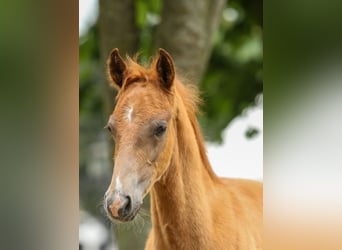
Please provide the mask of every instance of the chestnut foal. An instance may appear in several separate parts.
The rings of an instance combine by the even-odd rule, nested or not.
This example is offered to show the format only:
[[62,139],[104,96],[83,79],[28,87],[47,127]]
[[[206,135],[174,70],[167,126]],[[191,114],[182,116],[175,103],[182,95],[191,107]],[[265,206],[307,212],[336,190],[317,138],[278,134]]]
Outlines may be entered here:
[[154,59],[149,68],[142,67],[135,61],[129,58],[125,61],[120,57],[118,49],[113,49],[108,60],[108,72],[112,83],[118,90],[116,107],[110,117],[107,126],[115,141],[115,166],[111,183],[105,195],[105,208],[109,217],[114,221],[126,222],[134,219],[141,206],[144,197],[149,193],[151,194],[152,229],[148,238],[145,249],[165,250],[170,249],[203,250],[238,249],[262,249],[262,184],[256,181],[237,179],[220,178],[215,175],[207,158],[203,139],[195,116],[199,99],[195,88],[183,85],[176,75],[173,60],[165,50],[159,48],[159,55]]

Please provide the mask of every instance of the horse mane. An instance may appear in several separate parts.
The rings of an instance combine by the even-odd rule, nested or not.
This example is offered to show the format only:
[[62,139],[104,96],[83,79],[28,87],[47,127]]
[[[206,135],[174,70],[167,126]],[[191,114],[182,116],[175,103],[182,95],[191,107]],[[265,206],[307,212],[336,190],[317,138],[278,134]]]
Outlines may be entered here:
[[200,112],[199,107],[204,101],[200,98],[200,93],[197,86],[189,82],[182,84],[187,81],[183,79],[179,80],[177,77],[175,80],[175,88],[177,92],[181,98],[185,106],[186,111],[195,135],[196,140],[200,154],[201,159],[208,173],[212,178],[216,178],[216,175],[213,170],[210,163],[208,158],[203,136],[196,116]]
[[[185,106],[186,111],[195,135],[196,140],[200,154],[201,159],[208,173],[211,177],[216,179],[217,177],[212,168],[207,156],[207,153],[204,141],[199,124],[197,120],[196,114],[200,113],[199,107],[203,102],[200,97],[200,93],[198,87],[184,78],[181,77],[176,74],[175,78],[174,83],[175,92],[179,94]],[[137,54],[132,58],[126,55],[127,70],[126,77],[123,84],[116,97],[116,101],[119,99],[121,94],[131,83],[139,81],[140,82],[146,82],[148,81],[158,85],[159,77],[156,71],[157,57],[154,57],[148,67],[144,67],[138,63],[139,54]]]

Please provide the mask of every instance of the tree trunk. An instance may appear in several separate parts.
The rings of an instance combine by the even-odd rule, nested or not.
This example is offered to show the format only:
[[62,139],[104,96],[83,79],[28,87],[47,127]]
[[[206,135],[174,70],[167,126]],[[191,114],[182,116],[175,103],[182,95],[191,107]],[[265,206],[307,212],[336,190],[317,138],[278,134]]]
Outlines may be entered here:
[[157,31],[157,47],[161,47],[167,50],[172,56],[175,61],[176,66],[181,74],[197,83],[201,80],[207,66],[212,47],[212,38],[221,18],[221,14],[226,0],[207,0],[195,1],[173,0],[164,0],[161,22]]
[[[101,63],[103,66],[104,77],[106,75],[105,62],[111,50],[116,47],[119,48],[122,55],[129,54],[131,55],[137,52],[138,46],[138,32],[135,23],[135,0],[99,0],[99,29],[100,43]],[[113,92],[106,81],[105,83],[104,92],[104,99],[105,103],[104,108],[104,114],[108,117],[113,108],[114,103]]]

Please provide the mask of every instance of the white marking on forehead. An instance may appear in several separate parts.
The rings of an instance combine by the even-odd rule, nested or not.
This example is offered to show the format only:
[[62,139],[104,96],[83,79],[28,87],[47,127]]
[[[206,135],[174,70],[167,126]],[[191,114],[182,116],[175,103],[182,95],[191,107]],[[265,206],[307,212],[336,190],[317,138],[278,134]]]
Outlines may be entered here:
[[128,121],[131,122],[132,120],[133,106],[132,108],[131,106],[127,108],[127,113],[126,111]]
[[117,176],[116,179],[116,191],[119,191],[117,192],[121,191],[122,185],[120,181],[119,176]]

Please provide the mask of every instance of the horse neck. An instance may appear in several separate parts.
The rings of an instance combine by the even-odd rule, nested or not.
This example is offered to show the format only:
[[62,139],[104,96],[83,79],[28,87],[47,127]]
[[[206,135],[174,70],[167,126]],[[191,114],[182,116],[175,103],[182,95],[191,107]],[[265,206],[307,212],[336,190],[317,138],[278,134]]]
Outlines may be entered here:
[[[195,117],[190,118],[185,106],[181,105],[178,109],[178,114],[175,120],[175,142],[173,155],[169,166],[166,172],[163,176],[153,187],[151,191],[151,198],[152,220],[153,230],[161,246],[177,246],[174,244],[183,244],[186,242],[195,242],[203,246],[206,239],[206,229],[210,220],[210,209],[207,196],[211,193],[215,180],[215,176],[212,171],[209,164],[202,146],[202,138],[197,138],[200,136],[197,122]],[[185,239],[180,241],[180,236]]]

